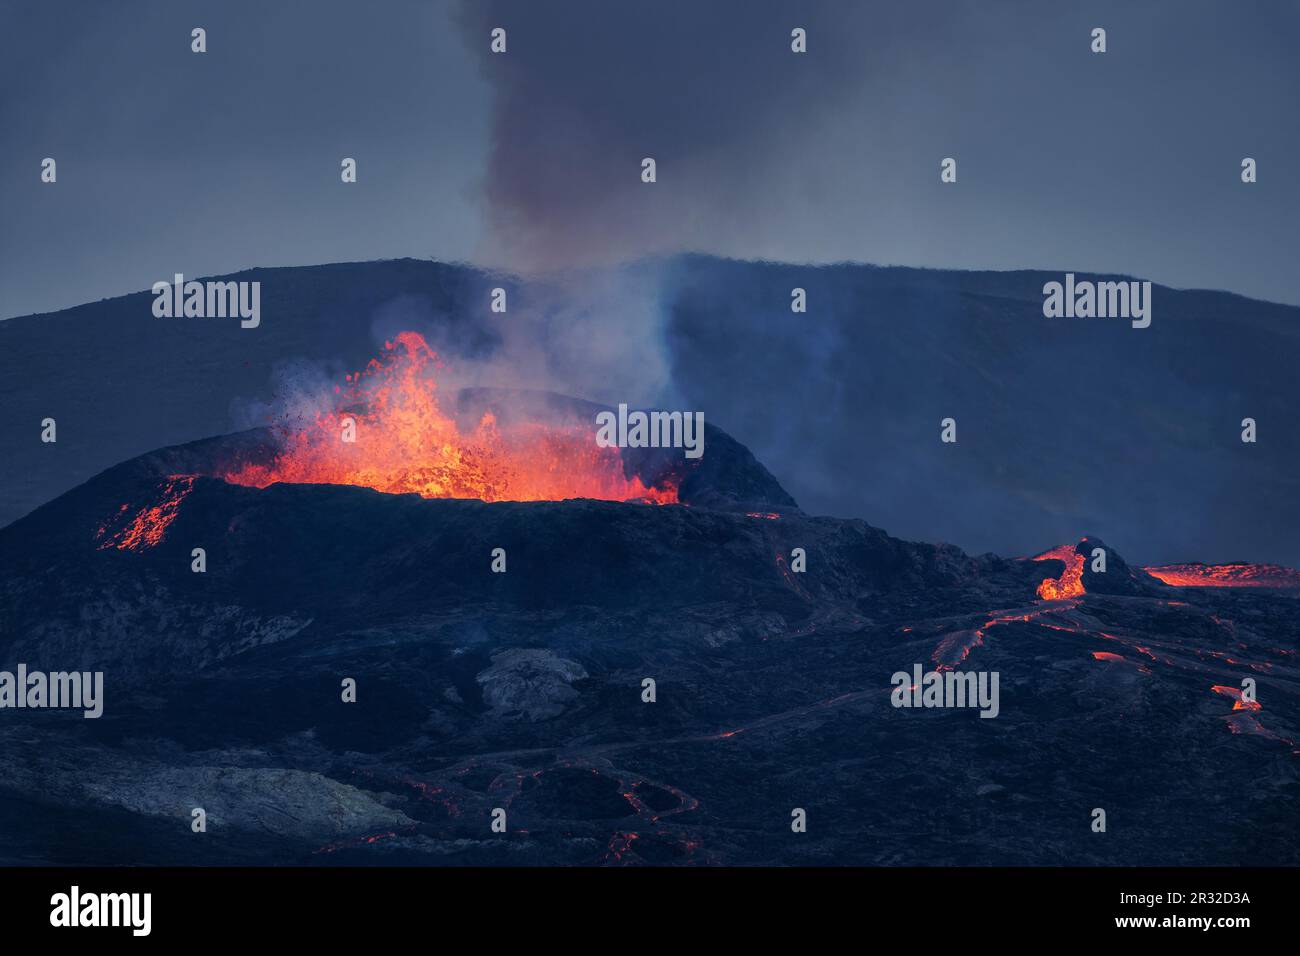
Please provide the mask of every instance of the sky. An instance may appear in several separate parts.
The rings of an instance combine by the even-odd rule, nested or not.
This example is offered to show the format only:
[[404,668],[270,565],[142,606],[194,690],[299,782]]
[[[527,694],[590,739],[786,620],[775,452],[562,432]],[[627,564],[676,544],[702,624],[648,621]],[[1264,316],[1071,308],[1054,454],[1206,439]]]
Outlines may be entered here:
[[[525,274],[687,251],[795,262],[853,261],[952,268],[1124,272],[1178,287],[1215,288],[1300,305],[1300,272],[1294,266],[1300,193],[1300,126],[1293,115],[1300,84],[1300,5],[1290,2],[869,2],[770,0],[519,0],[402,0],[41,2],[0,2],[0,318],[47,311],[143,289],[174,274],[215,275],[250,267],[411,256],[468,262]],[[1259,182],[1241,183],[1240,161],[1257,159]],[[791,53],[790,29],[807,30],[807,54]],[[358,182],[340,182],[342,158],[358,160]],[[940,183],[940,161],[957,159],[957,183]],[[57,159],[58,183],[40,182],[43,158]],[[1091,53],[1091,29],[1107,29],[1107,53]],[[207,53],[191,53],[190,30],[207,30]],[[489,51],[492,28],[507,29],[506,53]],[[656,159],[657,183],[641,183],[643,158]]]

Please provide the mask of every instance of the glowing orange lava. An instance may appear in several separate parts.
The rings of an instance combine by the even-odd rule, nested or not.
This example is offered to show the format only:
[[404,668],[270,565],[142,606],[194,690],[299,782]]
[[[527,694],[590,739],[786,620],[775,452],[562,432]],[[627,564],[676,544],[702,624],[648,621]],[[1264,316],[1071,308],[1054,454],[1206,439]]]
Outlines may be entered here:
[[[114,546],[121,550],[142,550],[156,546],[163,538],[167,529],[177,516],[181,503],[192,490],[195,475],[173,475],[168,477],[160,487],[159,498],[156,503],[139,509],[129,519],[124,520],[130,511],[130,505],[124,503],[115,516],[98,529],[96,538],[102,541],[100,551]],[[117,530],[109,531],[112,524],[118,524]]]
[[1214,692],[1234,699],[1233,711],[1240,711],[1245,710],[1252,711],[1257,711],[1263,708],[1257,700],[1243,698],[1242,692],[1239,688],[1215,684],[1210,688]]
[[1084,562],[1084,556],[1077,553],[1074,545],[1063,545],[1034,557],[1036,561],[1055,559],[1063,561],[1066,566],[1064,572],[1057,578],[1045,578],[1037,588],[1037,595],[1044,600],[1060,600],[1083,595],[1085,592],[1082,581]]
[[1233,563],[1217,565],[1197,564],[1180,564],[1143,568],[1145,572],[1172,586],[1183,587],[1225,587],[1300,588],[1300,571],[1282,566]]
[[[597,446],[594,427],[544,425],[530,422],[499,429],[495,415],[485,412],[474,431],[462,434],[455,420],[440,408],[431,372],[441,364],[422,335],[404,331],[362,372],[347,376],[347,387],[336,410],[318,415],[312,426],[286,434],[284,448],[271,464],[245,464],[222,476],[229,482],[263,488],[275,482],[359,485],[390,493],[416,493],[427,498],[473,498],[491,502],[588,498],[619,501],[636,500],[660,504],[677,503],[677,478],[670,477],[648,487],[638,476],[626,477],[619,448]],[[355,424],[354,441],[343,440],[349,417]]]

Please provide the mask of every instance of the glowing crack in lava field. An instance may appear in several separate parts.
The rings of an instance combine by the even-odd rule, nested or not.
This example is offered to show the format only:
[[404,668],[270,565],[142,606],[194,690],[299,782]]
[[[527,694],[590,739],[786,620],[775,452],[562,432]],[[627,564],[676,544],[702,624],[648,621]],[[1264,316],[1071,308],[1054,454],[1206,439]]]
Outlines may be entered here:
[[[465,434],[440,405],[434,373],[442,364],[422,335],[405,331],[386,343],[383,352],[360,372],[346,376],[346,386],[336,387],[340,400],[335,410],[321,413],[308,425],[282,424],[277,428],[285,448],[271,464],[247,463],[220,476],[235,484],[264,487],[276,482],[358,485],[390,493],[415,493],[427,498],[464,498],[488,501],[529,501],[580,498],[667,504],[678,502],[675,479],[668,475],[659,486],[646,487],[638,476],[625,477],[619,449],[596,445],[594,431],[575,424],[516,423],[503,430],[491,412],[485,412],[474,429]],[[341,440],[350,419],[355,429],[355,441]]]

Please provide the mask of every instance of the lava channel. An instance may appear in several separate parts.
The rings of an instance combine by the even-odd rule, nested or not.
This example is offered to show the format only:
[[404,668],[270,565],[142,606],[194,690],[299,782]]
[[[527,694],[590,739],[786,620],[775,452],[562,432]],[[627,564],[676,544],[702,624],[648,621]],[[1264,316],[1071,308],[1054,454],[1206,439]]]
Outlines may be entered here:
[[1044,600],[1060,600],[1082,596],[1085,592],[1082,580],[1084,557],[1078,553],[1075,545],[1062,545],[1033,557],[1035,561],[1054,559],[1065,562],[1065,570],[1058,578],[1045,578],[1037,588],[1037,595]]

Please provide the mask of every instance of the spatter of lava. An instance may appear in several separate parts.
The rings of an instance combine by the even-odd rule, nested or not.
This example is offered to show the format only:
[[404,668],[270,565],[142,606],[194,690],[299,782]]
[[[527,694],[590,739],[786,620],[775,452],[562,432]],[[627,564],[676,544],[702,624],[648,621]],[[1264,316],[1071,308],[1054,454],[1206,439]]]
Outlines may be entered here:
[[[625,477],[620,449],[596,445],[594,429],[529,422],[500,429],[493,413],[485,413],[473,431],[462,434],[455,420],[440,408],[432,372],[441,365],[422,335],[406,331],[385,344],[384,352],[361,372],[348,376],[335,410],[321,414],[307,428],[281,429],[284,448],[272,462],[245,464],[221,476],[231,483],[261,487],[277,482],[359,485],[390,493],[416,493],[427,498],[473,498],[488,501],[526,501],[583,498],[663,504],[678,502],[677,479],[670,476],[648,487],[638,476]],[[355,439],[344,441],[345,428]]]
[[1081,596],[1085,593],[1082,581],[1084,556],[1076,552],[1076,546],[1066,544],[1045,552],[1034,557],[1035,561],[1054,559],[1065,562],[1065,570],[1058,578],[1045,578],[1037,588],[1037,595],[1044,600],[1059,600]]
[[117,513],[97,530],[96,539],[100,541],[99,550],[115,547],[120,550],[142,550],[156,546],[163,538],[168,528],[178,515],[181,502],[191,493],[196,475],[171,475],[159,486],[157,496],[150,502],[132,508],[131,503],[123,503]]

